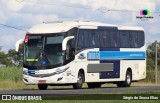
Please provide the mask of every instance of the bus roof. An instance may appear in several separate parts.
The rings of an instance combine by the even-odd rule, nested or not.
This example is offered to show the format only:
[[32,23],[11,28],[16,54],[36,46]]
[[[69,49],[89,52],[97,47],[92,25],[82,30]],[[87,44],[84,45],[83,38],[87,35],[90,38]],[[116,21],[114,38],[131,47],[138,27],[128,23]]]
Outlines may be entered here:
[[30,30],[29,28],[28,34],[38,34],[53,33],[65,32],[75,27],[89,29],[97,29],[99,27],[113,27],[118,29],[119,30],[138,30],[143,31],[143,28],[141,27],[127,26],[117,25],[102,23],[98,22],[82,21],[59,21],[57,22],[52,22],[44,23],[37,25],[33,26]]

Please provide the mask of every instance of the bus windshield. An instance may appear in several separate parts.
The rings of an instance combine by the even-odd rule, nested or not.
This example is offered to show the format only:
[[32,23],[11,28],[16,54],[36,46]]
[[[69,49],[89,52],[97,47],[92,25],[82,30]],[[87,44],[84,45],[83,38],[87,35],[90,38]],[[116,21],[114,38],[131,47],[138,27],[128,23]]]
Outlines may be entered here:
[[36,35],[32,35],[28,34],[30,35],[26,35],[24,47],[24,67],[28,68],[28,69],[32,68],[30,69],[49,69],[63,65],[64,59],[64,52],[62,50],[62,42],[64,38],[64,35],[62,34],[54,34]]

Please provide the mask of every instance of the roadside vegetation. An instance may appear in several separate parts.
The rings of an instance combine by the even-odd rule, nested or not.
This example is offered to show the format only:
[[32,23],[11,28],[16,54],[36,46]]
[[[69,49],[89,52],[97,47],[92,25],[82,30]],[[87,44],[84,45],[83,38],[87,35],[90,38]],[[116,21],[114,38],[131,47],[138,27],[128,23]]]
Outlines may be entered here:
[[[1,67],[0,70],[0,79],[1,83],[0,86],[0,90],[7,90],[22,89],[38,89],[36,85],[25,85],[22,80],[23,80],[22,75],[22,67]],[[140,82],[138,82],[132,83],[132,86],[155,86],[154,81],[154,71],[148,71],[147,76],[148,77],[144,80]],[[72,88],[72,86],[63,86],[57,87],[59,86],[52,86],[54,87],[50,87],[47,89],[60,88]],[[102,87],[116,87],[116,85],[114,84],[103,84]],[[158,73],[158,78],[160,78],[160,70]],[[87,84],[83,84],[85,85],[82,87],[87,88]],[[158,85],[160,85],[160,79],[158,79]]]

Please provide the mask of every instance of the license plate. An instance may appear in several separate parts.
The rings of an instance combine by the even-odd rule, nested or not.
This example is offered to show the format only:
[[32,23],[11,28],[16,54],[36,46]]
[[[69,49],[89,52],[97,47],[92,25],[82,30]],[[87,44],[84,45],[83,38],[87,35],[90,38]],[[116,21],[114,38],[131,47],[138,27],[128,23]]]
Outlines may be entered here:
[[41,84],[45,84],[46,82],[46,80],[39,80],[38,83]]

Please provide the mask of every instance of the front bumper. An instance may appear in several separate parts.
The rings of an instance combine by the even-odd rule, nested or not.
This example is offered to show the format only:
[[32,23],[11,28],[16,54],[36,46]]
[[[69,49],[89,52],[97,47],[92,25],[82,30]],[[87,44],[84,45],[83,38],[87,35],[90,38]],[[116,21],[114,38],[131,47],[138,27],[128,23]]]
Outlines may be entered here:
[[64,73],[60,73],[62,74],[58,74],[48,77],[34,77],[27,75],[23,75],[23,82],[26,84],[40,84],[41,82],[39,81],[45,81],[45,84],[63,84],[67,83],[66,78],[64,75]]
[[23,70],[23,81],[24,83],[29,85],[30,84],[43,84],[41,83],[46,84],[60,84],[75,83],[76,80],[75,79],[74,73],[71,73],[71,70],[69,70],[69,67],[63,66],[64,67],[52,68],[54,69],[38,70],[29,70],[25,68]]

